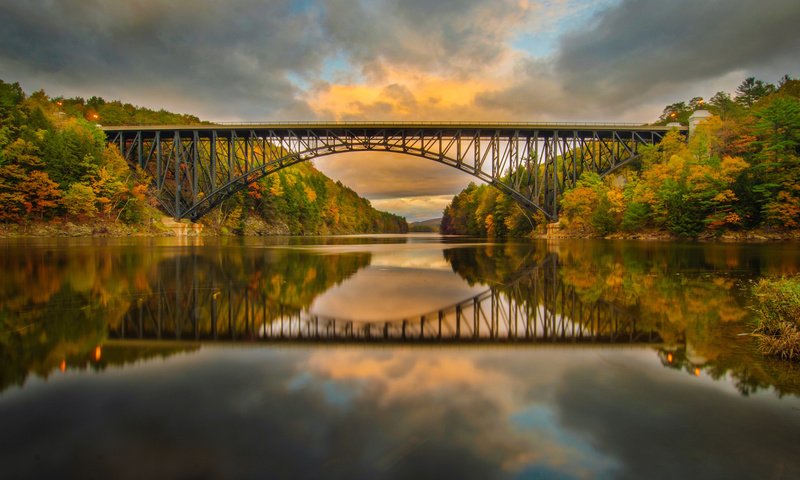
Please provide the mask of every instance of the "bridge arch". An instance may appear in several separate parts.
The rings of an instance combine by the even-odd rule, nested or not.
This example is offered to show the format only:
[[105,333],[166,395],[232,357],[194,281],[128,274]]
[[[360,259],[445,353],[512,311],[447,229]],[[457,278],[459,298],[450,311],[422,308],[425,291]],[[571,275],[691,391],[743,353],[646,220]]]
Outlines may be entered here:
[[640,146],[659,142],[668,129],[662,127],[591,125],[500,124],[279,124],[275,125],[116,127],[105,128],[108,139],[116,145],[126,160],[150,173],[155,191],[161,204],[173,217],[197,220],[229,197],[265,176],[300,162],[346,152],[389,152],[427,159],[461,170],[509,195],[528,211],[538,210],[551,219],[557,218],[560,193],[573,186],[582,173],[588,170],[604,175],[637,158]]

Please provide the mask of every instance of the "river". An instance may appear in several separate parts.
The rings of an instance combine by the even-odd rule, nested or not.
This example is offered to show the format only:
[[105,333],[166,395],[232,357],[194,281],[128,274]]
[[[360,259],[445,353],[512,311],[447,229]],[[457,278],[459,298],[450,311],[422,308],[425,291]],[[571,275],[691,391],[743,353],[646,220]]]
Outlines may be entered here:
[[601,241],[493,241],[422,234],[255,239],[8,239],[0,241],[0,478],[800,478],[800,367],[759,356],[751,336],[750,284],[760,277],[800,272],[800,244],[719,244]]

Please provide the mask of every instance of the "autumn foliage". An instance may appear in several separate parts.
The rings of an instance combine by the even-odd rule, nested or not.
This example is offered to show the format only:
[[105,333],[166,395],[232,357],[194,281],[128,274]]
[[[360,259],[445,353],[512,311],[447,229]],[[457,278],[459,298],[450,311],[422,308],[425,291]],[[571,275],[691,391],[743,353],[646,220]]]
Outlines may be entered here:
[[[659,145],[647,148],[642,153],[641,161],[619,174],[602,180],[594,174],[585,175],[574,189],[563,195],[561,211],[564,227],[575,232],[602,235],[619,230],[634,232],[643,229],[665,230],[682,237],[695,237],[704,232],[755,228],[800,229],[800,100],[797,95],[799,81],[785,78],[779,88],[749,79],[743,83],[735,100],[722,93],[716,94],[709,105],[697,102],[696,108],[707,108],[716,114],[698,126],[687,143],[677,131],[669,133]],[[664,110],[666,118],[673,117],[674,105]]]
[[17,83],[9,84],[0,80],[0,222],[14,222],[41,221],[56,218],[84,221],[95,218],[115,220],[119,218],[134,224],[142,220],[141,210],[150,207],[141,193],[141,181],[121,157],[114,147],[105,145],[105,135],[91,123],[79,117],[64,114],[63,101],[50,99],[41,90],[27,98]]

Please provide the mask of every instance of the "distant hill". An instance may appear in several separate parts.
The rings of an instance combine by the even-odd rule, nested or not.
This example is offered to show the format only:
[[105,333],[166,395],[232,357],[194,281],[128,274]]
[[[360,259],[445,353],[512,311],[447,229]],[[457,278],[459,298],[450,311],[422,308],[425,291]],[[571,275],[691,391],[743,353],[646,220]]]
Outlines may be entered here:
[[435,218],[422,221],[415,222],[409,223],[409,232],[418,232],[416,233],[430,232],[439,233],[442,218]]

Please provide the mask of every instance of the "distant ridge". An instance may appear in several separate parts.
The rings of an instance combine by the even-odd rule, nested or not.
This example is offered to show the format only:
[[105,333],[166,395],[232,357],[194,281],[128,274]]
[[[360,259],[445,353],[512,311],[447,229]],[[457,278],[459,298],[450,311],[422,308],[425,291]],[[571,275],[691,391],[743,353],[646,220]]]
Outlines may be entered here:
[[435,218],[431,219],[409,223],[409,232],[439,232],[442,218]]

